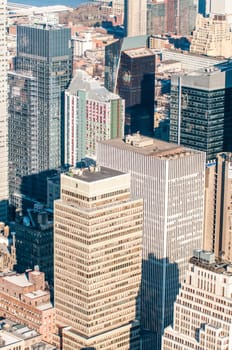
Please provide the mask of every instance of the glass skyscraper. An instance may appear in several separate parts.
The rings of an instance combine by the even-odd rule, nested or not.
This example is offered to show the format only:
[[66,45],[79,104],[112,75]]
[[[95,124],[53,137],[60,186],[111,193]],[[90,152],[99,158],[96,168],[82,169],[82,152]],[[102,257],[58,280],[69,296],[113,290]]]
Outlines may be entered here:
[[176,76],[172,78],[171,89],[171,106],[170,129],[170,141],[177,143],[179,133],[180,144],[184,146],[207,152],[207,161],[216,158],[217,153],[224,151],[230,151],[232,146],[231,131],[232,133],[232,120],[231,116],[232,110],[232,64],[229,62],[225,62],[214,67],[200,70],[196,72],[190,73],[185,75],[180,78]]
[[[64,118],[64,91],[71,78],[72,64],[71,34],[70,29],[59,26],[44,24],[29,26],[17,26],[17,55],[15,61],[15,71],[9,74],[9,147],[10,173],[11,179],[15,177],[15,181],[11,182],[10,190],[11,194],[16,192],[18,197],[20,196],[24,186],[29,189],[29,180],[25,181],[26,177],[58,168],[62,163],[62,155],[63,143],[62,138]],[[30,197],[30,189],[27,193]]]

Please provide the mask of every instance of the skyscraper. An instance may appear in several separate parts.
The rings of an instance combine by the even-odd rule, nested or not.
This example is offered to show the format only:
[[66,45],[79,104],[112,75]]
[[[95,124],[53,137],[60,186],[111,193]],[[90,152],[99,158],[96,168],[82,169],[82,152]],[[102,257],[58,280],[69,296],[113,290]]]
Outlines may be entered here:
[[182,286],[179,294],[175,303],[174,324],[166,328],[162,341],[162,350],[172,350],[176,349],[187,350],[191,349],[196,350],[204,350],[215,349],[220,350],[231,349],[231,339],[232,335],[231,322],[232,307],[231,298],[231,291],[232,279],[231,266],[222,261],[215,260],[214,254],[204,251],[195,251],[193,256],[190,260],[185,281]]
[[232,157],[231,153],[224,152],[217,155],[217,158],[212,162],[207,163],[206,180],[205,212],[204,246],[205,250],[213,251],[217,258],[221,258],[228,263],[232,263],[232,228],[231,224],[232,216],[231,198],[232,194]]
[[147,31],[147,0],[125,0],[124,5],[124,15],[125,35],[129,37],[139,36],[142,35],[146,35]]
[[123,350],[140,350],[140,335],[139,331],[140,309],[141,257],[143,204],[142,199],[134,199],[130,197],[130,175],[104,167],[92,167],[83,170],[75,169],[68,173],[61,175],[61,198],[55,202],[54,244],[55,266],[55,302],[57,326],[62,328],[62,350],[79,350],[85,348],[94,348],[106,350],[115,350],[119,348]]
[[155,76],[155,54],[150,49],[143,47],[138,48],[134,48],[122,51],[121,53],[120,64],[118,72],[117,87],[117,92],[125,101],[126,112],[125,125],[125,134],[131,134],[138,131],[142,134],[148,136],[153,136],[154,124],[154,98]]
[[169,141],[177,143],[179,139],[181,145],[207,152],[207,160],[215,159],[217,154],[224,151],[230,151],[232,146],[232,140],[231,136],[232,130],[232,120],[231,116],[232,110],[232,65],[230,61],[219,64],[214,67],[203,69],[184,75],[179,79],[177,75],[172,77],[171,86],[170,128],[170,134]]
[[[42,172],[59,167],[62,162],[61,156],[63,148],[62,138],[64,118],[64,91],[70,81],[72,68],[72,52],[70,40],[71,36],[70,29],[60,26],[45,24],[39,24],[28,26],[17,26],[17,55],[15,61],[15,71],[9,74],[9,155],[10,167],[13,180],[10,185],[11,198],[16,198],[26,192],[26,196],[32,196],[29,187],[34,188],[30,183],[29,176],[39,174]],[[16,203],[12,203],[18,206],[17,198]]]
[[205,155],[201,152],[189,149],[165,142],[137,135],[127,136],[125,141],[118,139],[100,142],[97,149],[97,159],[100,164],[122,171],[131,172],[131,190],[133,195],[143,197],[144,203],[143,258],[142,281],[142,297],[141,301],[142,307],[141,322],[142,328],[150,331],[150,340],[144,344],[144,349],[160,349],[162,333],[165,327],[172,322],[173,305],[181,283],[184,279],[188,261],[193,249],[201,246],[203,235],[204,182],[205,164]]
[[91,77],[84,71],[78,70],[71,82],[69,87],[65,92],[65,163],[76,167],[76,163],[86,156],[90,157],[94,157],[96,153],[96,145],[98,141],[124,136],[124,128],[125,110],[124,101],[116,94],[109,92],[105,87],[101,86],[99,81]]
[[8,199],[8,124],[7,101],[7,54],[6,31],[7,12],[6,5],[6,0],[0,0],[0,38],[1,36],[0,46],[0,104],[0,166],[0,221],[7,221]]
[[154,126],[154,104],[155,72],[155,55],[151,50],[147,48],[147,35],[142,36],[125,38],[122,40],[118,40],[107,46],[105,50],[105,87],[111,91],[116,92],[125,100],[126,111],[125,126],[125,134],[133,133],[138,131],[147,136],[153,136]]

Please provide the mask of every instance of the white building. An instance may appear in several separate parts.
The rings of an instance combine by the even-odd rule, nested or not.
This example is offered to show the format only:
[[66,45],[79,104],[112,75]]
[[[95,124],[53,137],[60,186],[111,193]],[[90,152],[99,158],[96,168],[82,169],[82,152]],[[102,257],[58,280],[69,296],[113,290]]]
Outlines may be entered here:
[[7,56],[6,30],[7,13],[6,4],[6,0],[0,0],[0,221],[7,221],[8,190],[8,124],[7,101],[7,69],[8,65]]
[[83,35],[79,35],[72,37],[73,47],[73,52],[74,56],[80,57],[84,57],[86,51],[88,50],[92,50],[93,48],[93,42],[91,33],[86,32],[88,33],[83,33]]
[[118,139],[100,142],[97,148],[97,161],[101,164],[119,170],[131,173],[131,190],[133,195],[144,198],[143,260],[142,291],[142,316],[141,321],[143,329],[149,329],[157,338],[157,347],[153,338],[147,349],[152,349],[151,345],[156,349],[160,349],[161,336],[165,327],[172,322],[173,312],[173,305],[181,283],[184,279],[189,259],[194,248],[201,247],[203,236],[204,190],[205,154],[201,152],[184,148],[173,144],[154,139],[147,138],[136,135],[126,137],[126,142]]
[[162,350],[208,350],[212,349],[216,350],[227,350],[232,349],[232,327],[231,323],[232,311],[232,266],[228,265],[223,262],[215,262],[214,254],[204,251],[195,251],[193,256],[190,260],[186,280],[182,286],[174,306],[174,325],[166,328],[162,341]]
[[101,86],[99,81],[90,77],[85,71],[77,70],[76,74],[71,82],[70,86],[65,92],[65,163],[73,166],[85,156],[94,157],[96,152],[96,143],[99,141],[117,137],[123,137],[124,133],[124,124],[125,112],[124,101],[117,95],[110,92],[105,88]]

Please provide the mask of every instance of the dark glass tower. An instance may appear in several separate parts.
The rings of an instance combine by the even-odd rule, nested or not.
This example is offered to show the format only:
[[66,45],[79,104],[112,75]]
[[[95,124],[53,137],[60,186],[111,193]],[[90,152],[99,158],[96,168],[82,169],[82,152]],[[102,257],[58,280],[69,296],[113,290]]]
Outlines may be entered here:
[[197,71],[181,77],[180,79],[176,76],[172,78],[171,91],[171,106],[170,129],[170,142],[178,143],[178,134],[181,145],[206,152],[208,161],[216,158],[217,153],[225,151],[231,151],[232,147],[232,66],[231,62],[226,62],[215,67]]
[[155,68],[155,55],[149,48],[136,48],[123,51],[121,54],[120,64],[117,82],[117,89],[118,93],[125,101],[126,112],[125,125],[125,134],[131,134],[139,131],[142,135],[153,136],[154,122],[154,90]]
[[15,199],[25,194],[38,200],[47,196],[40,191],[47,190],[43,184],[38,193],[40,197],[38,199],[36,193],[31,193],[31,189],[35,187],[31,183],[36,177],[37,187],[40,187],[37,180],[46,179],[46,173],[52,169],[58,168],[62,163],[62,151],[63,147],[62,136],[64,113],[64,90],[68,85],[71,78],[72,66],[71,34],[70,29],[60,26],[39,24],[31,26],[17,26],[17,55],[15,59],[15,71],[9,74],[9,148],[10,174],[10,189],[11,199],[13,194]]

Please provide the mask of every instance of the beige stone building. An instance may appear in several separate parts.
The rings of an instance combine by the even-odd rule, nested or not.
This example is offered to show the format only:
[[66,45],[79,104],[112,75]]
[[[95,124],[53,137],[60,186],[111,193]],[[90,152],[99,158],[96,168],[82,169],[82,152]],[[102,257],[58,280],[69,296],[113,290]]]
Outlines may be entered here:
[[162,341],[162,350],[217,350],[228,350],[232,348],[232,329],[231,325],[232,309],[232,266],[215,260],[214,254],[206,251],[195,251],[194,256],[190,260],[186,280],[182,285],[174,307],[174,325],[166,328]]
[[147,1],[145,0],[125,0],[124,3],[124,21],[126,36],[131,37],[135,36],[146,35],[147,31]]
[[22,274],[13,273],[15,272],[0,275],[0,317],[7,318],[15,322],[21,323],[33,329],[42,335],[42,339],[48,342],[52,342],[52,333],[54,333],[54,309],[50,301],[50,293],[46,289],[44,273],[37,270]]
[[205,214],[204,237],[204,249],[209,250],[214,252],[216,257],[220,258],[232,264],[232,206],[231,202],[232,196],[232,153],[219,153],[216,160],[207,164],[205,194]]
[[103,167],[91,167],[87,170],[73,169],[69,173],[61,175],[61,199],[55,202],[55,224],[54,228],[55,260],[55,297],[56,319],[58,328],[64,328],[62,332],[63,350],[79,350],[86,347],[91,347],[95,349],[110,350],[118,349],[125,350],[139,350],[139,323],[140,315],[139,311],[141,270],[142,229],[143,203],[141,199],[131,199],[130,194],[130,175]]
[[196,28],[193,33],[193,37],[190,48],[190,52],[214,57],[221,56],[227,58],[232,57],[232,34],[225,16],[219,15],[215,15],[211,17],[204,17],[198,13],[196,21]]
[[13,268],[16,263],[16,256],[15,241],[15,237],[13,234],[12,239],[12,243],[10,242],[9,237],[10,229],[9,231],[9,226],[6,225],[2,222],[0,222],[0,272],[7,272],[11,270],[13,270]]

